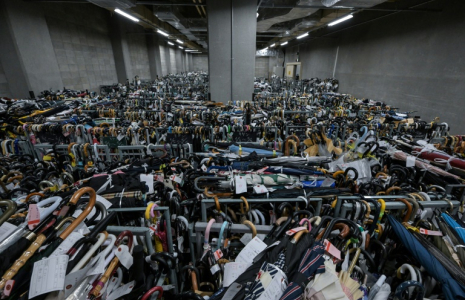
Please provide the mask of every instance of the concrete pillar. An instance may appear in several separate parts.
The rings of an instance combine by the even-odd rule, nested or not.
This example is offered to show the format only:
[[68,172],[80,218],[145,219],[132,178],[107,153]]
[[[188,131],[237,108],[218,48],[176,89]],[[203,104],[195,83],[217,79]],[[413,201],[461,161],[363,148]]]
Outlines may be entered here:
[[41,6],[38,4],[29,3],[22,1],[2,1],[0,4],[0,36],[1,40],[0,45],[0,59],[4,69],[9,85],[10,91],[13,97],[29,97],[29,91],[33,91],[36,95],[40,92],[46,89],[63,89],[63,83],[47,24]]
[[208,13],[209,62],[210,88],[212,100],[225,103],[230,100],[250,100],[253,92],[253,85],[255,62],[256,18],[256,2],[248,0],[224,0],[220,1],[211,1],[207,7]]
[[183,50],[176,47],[177,49],[175,51],[175,60],[177,73],[179,73],[183,71],[182,60],[182,54]]
[[167,74],[174,73],[174,71],[172,67],[171,58],[172,46],[168,45],[166,45],[165,48],[165,57],[167,69]]
[[132,70],[131,63],[130,55],[123,22],[127,22],[114,15],[110,20],[110,26],[111,30],[110,35],[114,57],[117,76],[118,82],[125,84],[127,78],[131,82],[133,78],[136,74],[133,74]]
[[163,76],[161,64],[161,59],[159,43],[158,36],[156,35],[147,35],[147,43],[149,60],[149,64],[151,79],[155,79],[157,76],[161,77]]

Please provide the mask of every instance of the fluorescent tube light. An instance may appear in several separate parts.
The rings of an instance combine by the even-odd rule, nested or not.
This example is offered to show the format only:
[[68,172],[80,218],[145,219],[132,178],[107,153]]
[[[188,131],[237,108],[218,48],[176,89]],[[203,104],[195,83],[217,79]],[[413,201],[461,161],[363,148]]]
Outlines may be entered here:
[[328,24],[328,26],[333,26],[342,22],[350,19],[354,17],[352,16],[354,15],[351,14],[347,15]]
[[199,50],[191,49],[187,49],[184,51],[190,52],[194,51],[198,51]]
[[259,14],[257,11],[256,16],[258,19]]
[[175,45],[173,43],[169,42],[167,43],[170,45]]
[[136,18],[130,15],[119,9],[115,9],[115,12],[135,22],[139,22],[139,19]]
[[165,36],[169,36],[169,34],[159,29],[158,28],[157,32]]
[[184,42],[178,39],[176,39],[176,42],[180,43],[178,44],[183,44]]
[[179,46],[177,46],[181,49],[185,49],[183,47]]
[[282,46],[287,45],[288,44],[287,40],[286,42],[279,44]]
[[296,38],[299,39],[309,36],[307,35],[309,35],[308,31],[307,33],[301,35]]
[[268,50],[268,47],[267,47],[263,49],[261,50],[263,51]]
[[274,43],[268,47],[272,48],[276,46],[276,43]]

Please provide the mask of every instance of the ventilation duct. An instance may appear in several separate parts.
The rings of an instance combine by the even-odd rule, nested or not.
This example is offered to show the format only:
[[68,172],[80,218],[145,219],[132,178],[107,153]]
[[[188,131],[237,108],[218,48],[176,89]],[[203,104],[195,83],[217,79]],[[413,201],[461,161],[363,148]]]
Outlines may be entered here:
[[117,8],[122,9],[126,9],[137,6],[136,5],[136,0],[88,0],[88,2],[107,9],[113,9]]

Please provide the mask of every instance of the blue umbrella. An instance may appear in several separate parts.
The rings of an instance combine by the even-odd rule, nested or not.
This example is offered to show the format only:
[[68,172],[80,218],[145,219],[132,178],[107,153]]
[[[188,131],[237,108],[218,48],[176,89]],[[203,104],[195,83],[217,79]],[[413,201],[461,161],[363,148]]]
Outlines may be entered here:
[[449,300],[456,300],[460,299],[465,300],[465,287],[457,282],[445,268],[438,259],[421,244],[406,228],[391,215],[387,215],[388,220],[397,236],[398,236],[402,243],[409,251],[414,258],[419,262],[420,262],[427,272],[439,282],[442,284],[442,290],[446,299]]
[[314,243],[312,247],[306,251],[303,257],[296,273],[292,276],[292,280],[288,285],[280,299],[281,300],[295,300],[300,299],[304,291],[305,287],[310,280],[310,278],[316,274],[322,273],[325,271],[324,264],[324,247],[323,242],[319,241]]
[[465,228],[464,228],[457,223],[451,216],[445,213],[442,213],[441,215],[449,226],[455,231],[462,241],[463,242],[465,242]]

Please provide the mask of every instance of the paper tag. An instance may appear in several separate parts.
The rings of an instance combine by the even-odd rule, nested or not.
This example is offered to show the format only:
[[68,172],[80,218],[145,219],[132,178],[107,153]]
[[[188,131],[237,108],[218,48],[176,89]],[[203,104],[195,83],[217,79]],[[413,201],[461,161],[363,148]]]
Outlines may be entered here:
[[428,230],[421,228],[420,227],[419,232],[422,234],[436,236],[443,236],[442,232],[440,231],[436,231]]
[[31,204],[29,205],[28,218],[28,226],[30,230],[32,230],[39,224],[40,220],[40,214],[38,206],[35,204]]
[[244,245],[247,245],[252,239],[252,235],[251,233],[247,233],[243,235],[240,240]]
[[34,263],[31,279],[29,291],[29,298],[33,298],[39,295],[55,291],[63,290],[64,288],[66,271],[69,257],[66,255],[60,255],[41,260]]
[[416,160],[415,156],[409,156],[411,155],[407,156],[406,163],[406,167],[414,167],[415,165],[415,160]]
[[221,269],[218,264],[214,264],[216,265],[213,265],[210,269],[212,275],[216,274],[217,272],[221,270]]
[[268,192],[267,188],[263,185],[257,185],[253,187],[254,190],[256,194],[259,194],[268,193]]
[[220,249],[216,250],[213,254],[214,256],[217,261],[222,257],[223,257],[223,254],[221,250]]
[[69,296],[75,289],[83,280],[87,275],[86,274],[91,267],[91,265],[87,264],[84,268],[69,274],[65,276],[65,282],[64,286],[65,292],[65,298]]
[[134,287],[135,283],[136,282],[132,281],[120,287],[110,294],[107,298],[107,300],[114,300],[119,298],[122,297],[122,296],[130,293]]
[[122,134],[118,134],[117,138],[119,142],[120,141],[125,137],[123,134]]
[[257,300],[276,300],[280,299],[280,298],[287,286],[287,278],[286,276],[282,271],[278,269],[278,273],[276,273],[265,289],[265,290]]
[[231,262],[224,265],[224,274],[223,285],[224,287],[228,287],[242,274],[247,270],[248,266],[247,264],[239,262]]
[[182,178],[177,176],[178,175],[171,175],[170,177],[170,181],[171,180],[180,184],[181,184],[182,180]]
[[4,289],[3,293],[5,296],[9,296],[14,286],[15,282],[16,281],[11,279],[7,281],[5,285],[5,289]]
[[96,257],[94,259],[91,263],[88,264],[92,266],[92,267],[93,268],[89,269],[86,275],[88,276],[95,275],[99,275],[104,273],[105,271],[106,264],[105,263],[105,253],[101,252],[103,253],[100,254]]
[[130,255],[128,246],[124,245],[120,245],[117,250],[115,255],[117,256],[119,260],[122,265],[127,269],[128,269],[132,266],[133,262],[133,258],[131,254]]
[[153,175],[149,174],[149,175],[144,174],[140,174],[140,180],[141,182],[145,182],[149,189],[148,194],[153,194],[154,192],[154,179]]
[[296,227],[298,228],[294,228],[287,231],[286,234],[287,235],[291,236],[300,231],[307,229],[306,227]]
[[201,168],[203,172],[207,172],[207,168],[203,163],[201,167]]
[[233,284],[226,292],[223,297],[222,300],[230,300],[234,299],[235,295],[241,290],[242,286],[241,284]]
[[335,182],[335,180],[334,179],[327,177],[329,178],[325,178],[321,184],[321,187],[328,187],[332,186]]
[[61,255],[63,255],[67,253],[77,241],[84,237],[81,233],[77,232],[71,232],[69,236],[60,244],[58,248],[56,248],[54,252],[49,256],[51,257]]
[[241,194],[247,192],[247,183],[245,177],[246,176],[235,176],[235,180],[236,194]]
[[242,250],[239,254],[236,259],[236,262],[242,262],[250,265],[255,257],[257,255],[267,247],[267,245],[256,236],[256,237],[251,240]]
[[341,256],[340,255],[341,253],[339,249],[338,249],[331,243],[326,239],[324,241],[325,250],[326,252],[339,260],[341,260]]
[[[110,293],[114,290],[116,285],[118,281],[118,277],[116,276],[111,276],[113,277],[109,280],[108,285],[107,285],[105,290],[106,296],[105,298],[107,298]],[[102,289],[101,294],[103,294],[103,290]],[[114,275],[116,275],[115,273]]]
[[0,242],[6,239],[6,238],[18,227],[10,223],[6,222],[4,222],[0,227]]
[[90,233],[90,231],[86,224],[83,222],[82,222],[72,231],[74,232],[78,232],[83,235],[86,235]]

